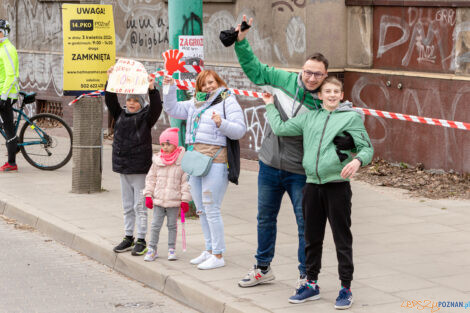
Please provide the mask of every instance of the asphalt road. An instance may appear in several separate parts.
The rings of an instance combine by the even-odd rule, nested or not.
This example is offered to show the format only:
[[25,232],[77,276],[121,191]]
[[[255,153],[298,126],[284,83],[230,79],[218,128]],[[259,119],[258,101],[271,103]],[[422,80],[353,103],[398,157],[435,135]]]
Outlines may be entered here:
[[60,244],[41,234],[27,226],[17,224],[13,221],[0,215],[0,313],[34,313],[39,312],[56,313],[95,313],[118,312],[127,313],[131,312],[174,313],[183,312],[188,313],[197,312],[152,289],[146,287],[83,255]]

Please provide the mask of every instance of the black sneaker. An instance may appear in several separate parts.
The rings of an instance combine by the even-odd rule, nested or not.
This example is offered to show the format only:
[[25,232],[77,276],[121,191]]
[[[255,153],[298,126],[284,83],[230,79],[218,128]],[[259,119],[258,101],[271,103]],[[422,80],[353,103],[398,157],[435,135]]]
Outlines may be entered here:
[[134,245],[134,237],[128,237],[126,236],[120,244],[115,247],[114,247],[113,251],[117,253],[119,253],[132,250],[132,248]]
[[137,256],[145,254],[147,251],[146,243],[145,239],[137,239],[131,254],[135,256]]

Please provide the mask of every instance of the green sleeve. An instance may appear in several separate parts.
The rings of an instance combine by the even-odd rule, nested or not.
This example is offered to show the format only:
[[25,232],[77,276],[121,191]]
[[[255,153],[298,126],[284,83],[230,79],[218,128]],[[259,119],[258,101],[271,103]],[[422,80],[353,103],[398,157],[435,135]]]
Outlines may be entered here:
[[302,114],[286,121],[282,121],[279,113],[274,104],[268,104],[266,107],[267,117],[271,127],[275,135],[280,136],[297,136],[303,134],[303,128],[305,117],[309,114]]
[[247,76],[254,84],[259,85],[273,85],[275,86],[279,84],[280,81],[285,82],[289,73],[285,71],[274,68],[260,62],[253,52],[251,47],[246,39],[242,39],[244,40],[235,43],[235,51],[237,55],[238,60],[244,72]]
[[362,162],[362,167],[370,163],[373,157],[374,150],[367,132],[365,128],[364,124],[359,114],[355,114],[348,129],[344,129],[349,132],[353,138],[354,142],[356,146],[357,153],[356,157],[360,158]]

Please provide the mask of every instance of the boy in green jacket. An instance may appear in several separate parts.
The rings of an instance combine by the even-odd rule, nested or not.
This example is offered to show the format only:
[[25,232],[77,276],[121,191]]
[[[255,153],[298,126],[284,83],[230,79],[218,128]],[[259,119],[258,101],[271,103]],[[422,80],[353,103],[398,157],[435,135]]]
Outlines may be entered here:
[[[302,163],[307,175],[307,183],[304,187],[302,209],[303,208],[307,282],[296,295],[288,299],[292,303],[300,303],[310,300],[316,300],[320,298],[317,281],[321,266],[322,247],[327,218],[331,226],[339,264],[338,269],[342,286],[335,304],[336,309],[347,309],[352,305],[353,301],[350,287],[354,270],[352,252],[351,213],[351,199],[352,195],[349,179],[362,166],[366,165],[371,161],[373,154],[373,148],[365,128],[360,114],[352,108],[351,103],[339,103],[343,98],[342,83],[334,77],[330,77],[324,80],[319,96],[323,102],[321,110],[314,110],[283,122],[274,104],[274,98],[270,95],[265,95],[267,117],[273,131],[278,136],[296,136],[303,135],[303,145],[304,151]],[[357,155],[353,158],[350,151],[342,151],[338,154],[332,138],[347,132],[354,139]]]

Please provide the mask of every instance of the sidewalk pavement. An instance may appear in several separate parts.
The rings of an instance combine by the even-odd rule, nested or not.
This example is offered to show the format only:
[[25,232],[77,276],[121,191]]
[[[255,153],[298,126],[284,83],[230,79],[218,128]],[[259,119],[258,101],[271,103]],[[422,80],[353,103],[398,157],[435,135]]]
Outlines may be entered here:
[[[340,285],[338,278],[336,256],[331,233],[328,227],[325,237],[322,272],[318,280],[322,299],[302,304],[290,304],[287,300],[293,293],[298,275],[297,266],[297,229],[289,198],[285,194],[278,222],[278,231],[275,257],[272,266],[276,278],[274,282],[250,288],[239,288],[237,282],[253,267],[256,248],[257,171],[242,171],[239,187],[231,183],[225,196],[222,209],[227,247],[225,256],[226,267],[202,272],[188,262],[204,249],[202,232],[198,220],[187,220],[187,252],[181,252],[181,233],[178,234],[177,253],[180,260],[173,262],[166,261],[167,229],[162,227],[159,246],[161,257],[154,262],[144,262],[142,257],[133,257],[130,253],[116,254],[111,250],[123,238],[123,227],[119,175],[111,171],[111,147],[108,142],[104,147],[103,192],[94,194],[71,194],[71,162],[64,168],[49,172],[35,169],[18,156],[19,173],[0,173],[0,214],[33,226],[40,231],[128,276],[162,292],[200,311],[209,313],[262,312],[288,313],[313,311],[325,313],[337,311],[333,307]],[[352,223],[355,271],[352,289],[355,301],[349,312],[414,312],[417,307],[412,307],[412,300],[452,301],[470,301],[470,201],[448,200],[433,200],[410,198],[400,191],[355,181],[352,183],[353,193]],[[461,312],[456,308],[441,308],[439,312]]]

